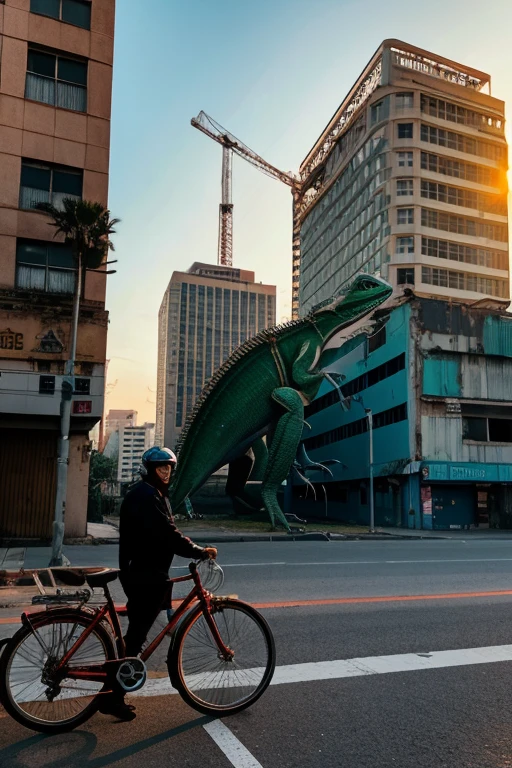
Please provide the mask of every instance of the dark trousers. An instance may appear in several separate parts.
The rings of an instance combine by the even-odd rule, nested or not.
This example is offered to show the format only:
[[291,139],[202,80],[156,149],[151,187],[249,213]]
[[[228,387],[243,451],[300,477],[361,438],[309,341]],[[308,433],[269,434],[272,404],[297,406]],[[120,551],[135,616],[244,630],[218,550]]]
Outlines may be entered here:
[[167,606],[168,602],[165,598],[169,597],[170,604],[170,586],[168,582],[149,585],[131,585],[123,583],[123,587],[127,597],[128,629],[125,636],[126,656],[136,656],[140,653],[148,634],[160,611]]

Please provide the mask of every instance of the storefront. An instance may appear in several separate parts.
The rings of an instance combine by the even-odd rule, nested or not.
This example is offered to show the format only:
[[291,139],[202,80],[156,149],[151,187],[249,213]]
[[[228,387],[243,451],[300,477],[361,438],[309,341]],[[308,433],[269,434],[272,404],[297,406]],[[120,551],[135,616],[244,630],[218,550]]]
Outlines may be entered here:
[[509,484],[512,480],[512,467],[507,464],[473,464],[430,462],[421,464],[420,477],[420,488],[422,528],[436,530],[458,530],[473,527],[497,527],[508,528],[509,507],[508,498]]

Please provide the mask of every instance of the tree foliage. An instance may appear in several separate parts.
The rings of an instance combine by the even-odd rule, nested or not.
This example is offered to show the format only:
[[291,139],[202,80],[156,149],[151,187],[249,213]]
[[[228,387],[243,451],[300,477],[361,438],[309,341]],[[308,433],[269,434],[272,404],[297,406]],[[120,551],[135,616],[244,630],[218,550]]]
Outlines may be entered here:
[[114,250],[114,246],[110,238],[115,232],[114,226],[121,220],[110,218],[110,211],[99,203],[90,201],[72,198],[64,198],[60,209],[49,203],[39,203],[37,208],[50,215],[53,220],[48,224],[56,229],[55,235],[64,234],[65,242],[71,245],[75,256],[85,268],[96,269],[102,264],[109,250]]
[[117,478],[117,459],[107,457],[103,454],[96,451],[92,451],[90,459],[90,464],[88,494],[88,508],[87,517],[90,522],[103,522],[103,514],[112,514],[116,504],[116,499],[110,494],[103,494],[102,487],[104,483],[112,484],[116,482]]

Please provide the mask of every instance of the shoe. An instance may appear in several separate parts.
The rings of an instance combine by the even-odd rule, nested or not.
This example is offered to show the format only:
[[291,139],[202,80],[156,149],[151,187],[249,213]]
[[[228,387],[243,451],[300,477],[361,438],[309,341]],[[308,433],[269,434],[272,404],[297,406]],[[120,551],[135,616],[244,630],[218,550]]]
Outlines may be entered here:
[[109,714],[123,721],[130,721],[135,719],[136,715],[134,706],[126,703],[123,699],[115,698],[106,694],[102,701],[101,701],[98,709],[101,714]]

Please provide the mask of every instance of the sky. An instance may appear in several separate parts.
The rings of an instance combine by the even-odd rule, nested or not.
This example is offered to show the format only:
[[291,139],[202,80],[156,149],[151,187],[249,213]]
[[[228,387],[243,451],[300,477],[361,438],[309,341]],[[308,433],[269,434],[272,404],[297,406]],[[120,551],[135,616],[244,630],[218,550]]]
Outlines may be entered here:
[[[386,37],[399,39],[492,74],[492,95],[512,106],[512,0],[450,0],[407,0],[242,0],[117,0],[112,114],[109,207],[113,216],[121,218],[115,238],[117,272],[108,280],[107,307],[110,313],[106,408],[137,409],[140,423],[155,420],[158,310],[173,271],[186,271],[195,260],[216,264],[222,148],[190,125],[190,119],[203,110],[273,165],[287,172],[296,170],[378,46]],[[289,319],[291,312],[291,237],[292,199],[289,187],[264,175],[236,155],[233,160],[234,266],[255,271],[257,281],[277,285],[277,320]],[[512,132],[507,125],[507,139],[512,141]]]

